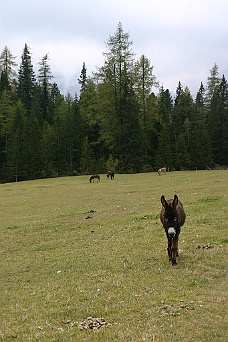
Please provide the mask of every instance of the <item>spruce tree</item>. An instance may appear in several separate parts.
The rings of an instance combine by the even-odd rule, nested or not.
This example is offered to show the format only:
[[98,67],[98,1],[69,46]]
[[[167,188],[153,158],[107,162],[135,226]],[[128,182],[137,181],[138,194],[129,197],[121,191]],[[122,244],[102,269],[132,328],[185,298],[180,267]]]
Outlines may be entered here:
[[87,76],[87,69],[84,61],[83,64],[83,65],[80,76],[79,75],[78,83],[79,83],[81,87],[80,92],[83,92],[86,82]]
[[212,130],[212,143],[214,154],[214,158],[216,163],[222,165],[228,165],[228,86],[227,81],[224,75],[223,75],[220,83],[213,95],[211,102],[211,109],[213,117],[213,122],[214,124]]
[[40,89],[40,101],[42,109],[42,114],[43,120],[47,120],[49,123],[49,116],[50,118],[49,112],[50,96],[52,83],[50,82],[53,77],[48,62],[49,58],[47,53],[45,56],[43,56],[39,63],[38,78]]
[[34,96],[35,80],[35,74],[33,70],[33,67],[31,59],[31,55],[28,47],[26,43],[21,58],[21,63],[19,71],[18,80],[17,91],[17,95],[18,97],[21,101],[26,110],[27,114],[27,115],[31,115],[33,96]]
[[133,87],[138,101],[139,107],[139,119],[142,131],[142,147],[144,155],[144,164],[147,164],[149,143],[151,131],[148,129],[148,125],[151,126],[148,122],[150,118],[150,113],[148,112],[149,106],[147,105],[149,96],[150,96],[151,92],[153,86],[159,86],[155,76],[153,75],[153,71],[154,67],[153,67],[148,59],[145,55],[142,55],[139,60],[134,63],[134,83]]
[[[121,159],[119,164],[124,172],[127,168],[132,170],[132,164],[136,165],[135,160],[138,159],[137,153],[141,153],[141,140],[138,133],[140,132],[139,121],[139,108],[137,98],[134,91],[133,82],[133,70],[134,54],[131,49],[132,43],[129,38],[129,34],[124,32],[121,22],[113,36],[110,36],[107,42],[107,50],[104,54],[105,58],[105,62],[96,75],[98,82],[98,92],[101,127],[101,132],[102,138],[105,142],[110,154],[115,158]],[[132,145],[129,151],[127,149],[131,140],[135,144],[138,138],[138,150],[132,151]],[[128,159],[132,161],[131,166],[126,164]],[[139,130],[135,136],[135,129]]]
[[173,153],[175,144],[174,143],[174,138],[172,130],[171,122],[173,109],[173,100],[171,95],[168,89],[164,90],[163,85],[159,91],[158,98],[158,111],[160,126],[158,129],[159,133],[158,147],[156,153],[156,168],[158,169],[162,167],[166,167],[171,170],[173,167]]
[[206,121],[206,117],[205,112],[206,114],[205,103],[205,90],[204,86],[201,81],[200,87],[197,93],[194,105],[194,112],[193,119],[191,123],[190,148],[191,163],[190,164],[192,169],[206,169],[206,167],[212,167],[213,163],[213,157],[210,138]]

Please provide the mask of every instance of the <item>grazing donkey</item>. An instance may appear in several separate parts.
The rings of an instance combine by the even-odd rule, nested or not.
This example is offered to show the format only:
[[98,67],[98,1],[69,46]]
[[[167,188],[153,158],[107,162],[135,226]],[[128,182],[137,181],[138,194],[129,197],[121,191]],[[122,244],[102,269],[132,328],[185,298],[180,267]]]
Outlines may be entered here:
[[180,233],[180,229],[183,225],[185,221],[186,217],[184,209],[182,203],[178,200],[178,196],[174,194],[174,198],[166,201],[164,196],[165,195],[161,196],[162,209],[160,215],[160,219],[162,223],[165,230],[168,241],[168,246],[167,250],[168,250],[169,261],[172,261],[172,266],[177,267],[176,258],[178,255],[178,238]]
[[114,178],[114,173],[111,171],[109,171],[107,175],[108,179],[110,177],[111,180],[115,179]]
[[99,181],[100,183],[100,176],[96,174],[97,175],[92,175],[89,180],[90,180],[90,183],[94,181],[96,178],[98,183]]
[[163,173],[165,176],[166,172],[166,167],[162,167],[164,168],[160,168],[158,171],[158,175],[161,176]]

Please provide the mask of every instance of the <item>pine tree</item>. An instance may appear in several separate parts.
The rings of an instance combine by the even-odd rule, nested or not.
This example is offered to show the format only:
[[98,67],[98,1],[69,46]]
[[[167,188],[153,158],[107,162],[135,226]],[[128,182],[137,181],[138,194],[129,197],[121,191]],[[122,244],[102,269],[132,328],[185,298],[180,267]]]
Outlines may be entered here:
[[[132,151],[132,147],[127,151],[130,141],[135,142],[139,138],[139,134],[134,135],[136,127],[140,133],[139,120],[139,108],[133,85],[133,70],[134,54],[131,49],[132,42],[129,39],[129,34],[124,32],[120,22],[114,35],[109,37],[107,44],[108,50],[104,53],[105,59],[104,66],[99,69],[96,75],[98,82],[98,89],[99,107],[101,127],[101,134],[102,138],[105,142],[108,149],[108,155],[112,155],[115,160],[115,158],[122,159],[119,164],[122,170],[131,169],[133,164],[135,164],[137,150]],[[138,150],[141,154],[141,139],[138,142]],[[128,159],[132,161],[131,166],[126,164]]]
[[27,112],[27,115],[31,115],[33,96],[34,96],[35,80],[35,74],[33,70],[33,66],[32,64],[30,52],[28,47],[26,43],[23,51],[22,58],[22,59],[19,71],[18,81],[17,92],[18,97],[21,101]]
[[48,62],[49,58],[47,53],[41,60],[39,63],[40,67],[38,71],[38,77],[41,95],[40,96],[40,101],[42,109],[42,114],[43,120],[45,120],[49,121],[49,108],[50,100],[51,86],[52,86],[50,81],[53,77]]
[[208,165],[210,168],[213,164],[213,157],[210,139],[206,122],[205,97],[205,90],[204,86],[201,81],[201,84],[196,96],[194,107],[194,115],[191,124],[190,147],[189,152],[190,150],[191,168],[196,169],[205,169]]
[[80,92],[84,92],[82,91],[84,90],[87,78],[87,69],[84,61],[83,64],[83,65],[80,76],[79,75],[78,83],[79,83],[81,87]]
[[68,166],[68,170],[70,174],[76,174],[80,173],[80,162],[82,151],[84,132],[83,122],[80,113],[79,106],[79,102],[76,96],[73,100],[72,95],[68,94],[65,99],[66,104],[67,108],[65,115],[65,130],[64,135],[65,133],[66,151],[66,157]]
[[79,106],[79,101],[76,95],[73,100],[71,108],[72,124],[72,130],[73,150],[73,172],[77,174],[80,173],[80,163],[82,152],[82,148],[84,133],[84,126]]
[[93,78],[89,77],[85,80],[84,87],[80,94],[79,107],[79,114],[81,119],[83,123],[83,137],[87,136],[88,140],[89,148],[91,148],[93,152],[93,155],[97,162],[101,156],[101,150],[100,145],[101,141],[100,134],[100,124],[98,104],[97,87]]
[[174,137],[174,141],[176,142],[180,134],[184,134],[184,136],[186,140],[187,147],[189,148],[189,132],[191,123],[193,116],[193,100],[190,92],[188,88],[186,87],[183,91],[180,82],[177,89],[177,94],[175,100],[171,121],[171,127]]
[[[211,126],[212,138],[212,143],[214,154],[214,158],[216,163],[222,165],[228,165],[228,86],[227,81],[224,74],[219,85],[215,91],[212,98],[211,103],[211,109],[213,117],[213,124],[214,122],[213,129]],[[212,119],[211,122],[212,124]]]
[[163,86],[162,86],[158,95],[158,109],[159,123],[158,132],[159,132],[158,136],[159,138],[158,143],[158,147],[156,153],[156,168],[165,167],[169,168],[171,170],[173,167],[173,152],[175,144],[174,145],[174,140],[171,123],[173,108],[173,102],[172,97],[168,89],[164,90]]
[[205,100],[208,107],[210,108],[210,101],[212,100],[214,93],[218,87],[221,81],[218,70],[219,68],[216,62],[210,71],[210,76],[208,77],[207,84],[206,95]]
[[58,175],[58,176],[62,176],[66,174],[69,169],[69,166],[67,160],[67,145],[65,131],[66,133],[66,122],[65,117],[67,110],[67,104],[63,97],[61,95],[57,95],[54,113],[53,123],[54,129],[54,152],[55,158],[54,163],[56,171]]
[[178,84],[178,88],[177,86],[176,92],[175,103],[173,104],[177,105],[180,97],[181,96],[183,92],[183,88],[181,83],[179,80]]
[[174,167],[177,169],[187,169],[190,165],[190,140],[191,126],[194,114],[194,105],[192,97],[188,87],[183,90],[180,81],[176,92],[176,96],[171,120],[171,130],[173,135],[173,139],[175,146]]
[[155,76],[153,75],[153,71],[154,67],[153,67],[148,59],[143,54],[140,59],[134,63],[134,88],[133,86],[139,105],[139,120],[141,125],[142,133],[142,146],[144,153],[144,164],[148,163],[147,162],[149,138],[150,138],[151,131],[147,129],[149,124],[148,120],[150,116],[147,109],[148,109],[147,102],[153,86],[159,86]]
[[161,120],[161,122],[166,124],[169,125],[171,124],[172,113],[173,109],[173,102],[172,97],[168,89],[164,90],[163,85],[160,89],[158,96],[158,100],[159,116]]
[[17,65],[15,62],[16,57],[12,55],[12,54],[6,45],[1,55],[0,56],[0,73],[2,73],[4,75],[5,81],[11,87],[15,84],[16,72],[14,69]]

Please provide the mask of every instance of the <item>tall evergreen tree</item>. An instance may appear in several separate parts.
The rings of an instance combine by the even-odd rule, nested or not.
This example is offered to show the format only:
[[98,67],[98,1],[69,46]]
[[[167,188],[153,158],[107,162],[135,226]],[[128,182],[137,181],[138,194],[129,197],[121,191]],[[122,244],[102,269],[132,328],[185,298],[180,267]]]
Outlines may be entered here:
[[159,116],[161,119],[162,123],[164,123],[170,125],[171,123],[173,107],[173,100],[171,95],[168,89],[164,90],[163,85],[160,89],[158,96],[159,115]]
[[147,129],[148,125],[148,120],[149,114],[147,110],[149,108],[147,105],[148,99],[151,92],[153,86],[159,86],[155,76],[153,74],[153,70],[154,68],[144,54],[140,59],[134,63],[134,89],[139,105],[139,118],[141,126],[142,132],[142,146],[144,153],[144,163],[147,163],[148,150],[148,146],[150,138],[151,131]]
[[84,126],[83,129],[83,136],[86,136],[88,140],[88,144],[90,149],[92,149],[94,158],[98,161],[101,156],[100,141],[100,122],[98,108],[97,87],[93,78],[87,77],[83,89],[80,94],[79,106],[80,116]]
[[33,96],[34,96],[35,80],[35,74],[33,70],[33,67],[31,59],[31,55],[28,47],[26,43],[23,51],[21,63],[19,71],[18,81],[17,92],[18,97],[21,101],[27,112],[27,115],[31,115]]
[[12,54],[6,45],[0,56],[0,73],[3,73],[5,78],[6,78],[7,82],[11,87],[15,84],[16,72],[14,69],[17,65],[15,61],[16,57],[12,55]]
[[[107,42],[107,46],[108,50],[104,53],[105,59],[104,66],[100,68],[96,76],[97,76],[99,82],[98,86],[99,94],[99,109],[101,114],[100,118],[101,122],[102,137],[108,146],[110,153],[114,159],[119,158],[123,159],[121,164],[123,169],[128,165],[124,165],[126,156],[131,157],[131,151],[127,152],[127,148],[126,139],[135,141],[136,136],[130,136],[134,131],[133,127],[139,127],[138,105],[133,88],[133,79],[132,81],[133,70],[134,54],[131,49],[132,42],[129,39],[129,33],[124,33],[121,22],[118,24],[117,30],[113,36],[110,36]],[[139,140],[137,145],[141,146],[141,142]],[[128,132],[126,132],[126,128],[128,125]],[[136,159],[134,155],[132,159]],[[137,153],[135,149],[134,154]]]
[[81,87],[80,92],[83,92],[86,82],[87,76],[87,69],[84,61],[83,64],[83,65],[80,76],[79,75],[78,83],[79,83]]
[[38,77],[41,95],[39,96],[41,97],[40,101],[42,109],[42,114],[43,120],[45,120],[49,121],[49,107],[50,101],[51,85],[52,87],[51,82],[50,82],[53,77],[50,69],[50,65],[48,63],[49,58],[47,53],[45,56],[43,56],[39,63]]
[[83,140],[84,134],[83,122],[81,118],[79,107],[79,102],[76,96],[74,100],[69,93],[65,99],[66,104],[67,108],[65,115],[65,131],[66,151],[66,155],[68,167],[68,171],[72,174],[79,173],[80,171],[80,162],[82,151]]
[[79,103],[77,96],[74,97],[71,108],[72,124],[72,131],[73,151],[73,159],[72,164],[73,162],[73,172],[80,173],[80,166],[81,168],[80,162],[82,153],[82,149],[84,133],[84,127],[82,117],[80,112]]
[[180,97],[181,96],[183,92],[183,88],[181,83],[179,80],[178,85],[176,90],[175,103],[173,104],[177,105]]
[[173,153],[175,145],[174,142],[174,137],[172,133],[171,123],[173,108],[173,101],[170,93],[168,89],[164,90],[163,86],[162,86],[158,95],[158,113],[160,121],[159,136],[158,147],[156,153],[156,168],[158,169],[165,166],[171,170],[173,167]]
[[218,70],[219,68],[216,62],[210,71],[210,75],[208,78],[207,82],[206,95],[205,100],[208,107],[210,108],[210,101],[212,100],[214,93],[218,87],[221,81]]
[[213,157],[211,145],[210,138],[206,121],[205,100],[205,90],[204,86],[201,81],[200,87],[197,93],[194,106],[193,117],[191,124],[190,141],[190,146],[189,150],[190,154],[191,162],[190,164],[193,169],[204,169],[208,166],[211,167],[213,163]]
[[54,151],[55,159],[54,163],[58,176],[62,176],[66,174],[69,169],[69,166],[67,160],[67,149],[66,144],[67,146],[65,131],[66,133],[66,122],[65,118],[67,110],[67,106],[66,102],[62,96],[61,95],[57,95],[53,121],[54,131],[54,136],[55,134],[54,141],[55,139]]
[[[176,94],[176,97],[172,114],[171,124],[171,128],[173,135],[173,139],[171,139],[175,142],[176,148],[175,146],[176,151],[174,161],[174,165],[176,169],[189,167],[190,160],[189,156],[190,150],[190,140],[191,124],[193,119],[194,113],[194,105],[192,96],[187,86],[183,91],[181,84],[179,82]],[[179,149],[182,148],[182,151]]]
[[211,102],[211,118],[210,123],[211,123],[210,127],[211,131],[212,143],[214,154],[214,158],[216,163],[222,165],[228,165],[228,87],[226,77],[225,79],[224,74],[219,85],[214,92]]

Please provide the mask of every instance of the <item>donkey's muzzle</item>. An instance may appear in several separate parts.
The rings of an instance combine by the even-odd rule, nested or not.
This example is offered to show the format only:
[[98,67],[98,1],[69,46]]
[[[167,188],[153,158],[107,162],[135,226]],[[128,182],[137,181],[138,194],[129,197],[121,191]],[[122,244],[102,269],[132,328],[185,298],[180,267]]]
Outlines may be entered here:
[[172,227],[171,226],[168,230],[168,235],[173,238],[174,236],[175,238],[176,233],[175,229]]

